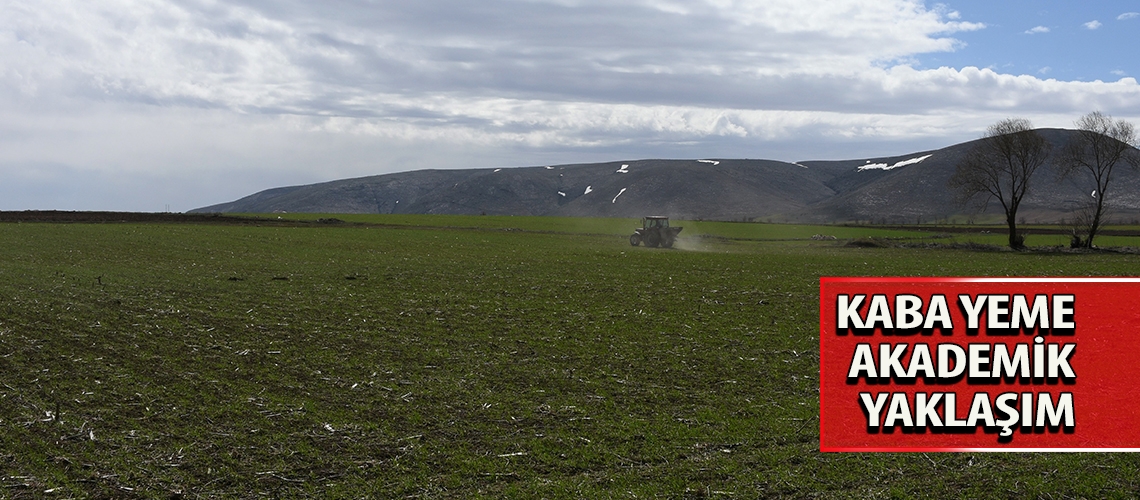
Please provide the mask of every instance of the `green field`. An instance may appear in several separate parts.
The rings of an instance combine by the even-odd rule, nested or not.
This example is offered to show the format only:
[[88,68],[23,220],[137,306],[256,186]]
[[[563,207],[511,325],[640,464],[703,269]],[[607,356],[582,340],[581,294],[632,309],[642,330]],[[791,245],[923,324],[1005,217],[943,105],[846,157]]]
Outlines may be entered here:
[[[631,248],[625,240],[636,221],[617,219],[335,215],[347,224],[264,226],[172,224],[0,224],[0,498],[220,498],[224,497],[427,498],[572,498],[957,497],[1130,498],[1140,495],[1140,460],[1131,454],[825,454],[818,452],[818,278],[827,275],[1140,275],[1140,255],[845,246],[846,239],[872,236],[886,241],[1003,244],[1002,232],[953,235],[870,228],[689,222],[675,250]],[[1140,239],[1120,236],[1115,244],[1137,246]],[[835,235],[836,241],[811,241],[813,234]]]

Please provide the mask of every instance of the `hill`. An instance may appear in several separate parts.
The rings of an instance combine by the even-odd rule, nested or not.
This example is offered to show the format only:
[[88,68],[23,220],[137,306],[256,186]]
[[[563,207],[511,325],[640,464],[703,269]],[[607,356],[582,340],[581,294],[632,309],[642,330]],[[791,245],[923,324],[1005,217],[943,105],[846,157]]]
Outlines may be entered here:
[[[961,203],[946,183],[973,142],[966,142],[941,149],[888,157],[838,161],[802,161],[793,163],[755,159],[643,160],[512,168],[413,171],[270,189],[230,202],[195,209],[191,212],[252,213],[287,212],[530,215],[636,217],[649,214],[695,219],[825,222],[865,221],[888,223],[907,223],[1001,215],[1000,208]],[[1092,188],[1081,178],[1061,178],[1059,169],[1051,164],[1040,170],[1019,214],[1028,221],[1050,222],[1069,217],[1074,208],[1089,198]],[[1128,221],[1140,214],[1140,173],[1122,168],[1113,185],[1114,216]],[[1062,129],[1040,129],[1041,133],[1058,151],[1076,132]]]

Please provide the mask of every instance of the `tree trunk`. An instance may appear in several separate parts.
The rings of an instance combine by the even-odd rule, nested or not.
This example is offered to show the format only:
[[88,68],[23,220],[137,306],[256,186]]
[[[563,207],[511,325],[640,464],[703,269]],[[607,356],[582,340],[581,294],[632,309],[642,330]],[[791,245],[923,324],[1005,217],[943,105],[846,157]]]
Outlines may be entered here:
[[1103,191],[1101,191],[1101,197],[1097,201],[1096,208],[1092,219],[1089,225],[1087,238],[1083,246],[1087,248],[1093,248],[1093,240],[1101,224],[1101,220],[1103,212]]
[[1024,239],[1017,232],[1015,215],[1007,215],[1007,222],[1009,233],[1008,243],[1011,249],[1019,250],[1025,247],[1023,243]]

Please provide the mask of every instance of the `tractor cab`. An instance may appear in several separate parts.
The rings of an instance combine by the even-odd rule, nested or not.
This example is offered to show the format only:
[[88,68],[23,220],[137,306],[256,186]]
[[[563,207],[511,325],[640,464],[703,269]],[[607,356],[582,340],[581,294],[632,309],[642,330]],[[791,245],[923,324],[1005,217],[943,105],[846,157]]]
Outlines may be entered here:
[[650,216],[642,219],[642,228],[669,228],[669,221],[668,217],[658,216]]

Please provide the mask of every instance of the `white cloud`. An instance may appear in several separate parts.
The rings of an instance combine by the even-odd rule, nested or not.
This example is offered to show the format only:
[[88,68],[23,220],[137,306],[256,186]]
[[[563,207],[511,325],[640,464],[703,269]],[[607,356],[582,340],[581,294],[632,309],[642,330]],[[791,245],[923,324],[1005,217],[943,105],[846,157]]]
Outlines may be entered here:
[[1095,30],[1101,27],[1102,23],[1097,20],[1093,20],[1082,24],[1083,27],[1090,30]]
[[1121,14],[1117,17],[1117,20],[1128,20],[1140,17],[1140,12],[1129,12]]
[[1052,69],[1051,67],[1047,66],[1041,68],[1036,72],[1043,75],[1049,73]]
[[[975,68],[917,68],[907,63],[918,55],[955,50],[963,45],[953,35],[985,26],[960,20],[960,14],[906,0],[777,0],[753,3],[713,0],[703,3],[658,0],[518,0],[391,2],[211,1],[131,0],[61,3],[9,0],[0,4],[0,176],[33,187],[84,179],[80,195],[9,195],[0,188],[0,208],[23,209],[36,200],[92,200],[85,208],[160,209],[167,202],[180,211],[281,185],[422,168],[455,168],[562,163],[648,157],[765,157],[792,160],[899,154],[970,139],[992,121],[1017,113],[1042,126],[1070,126],[1074,115],[1101,108],[1118,116],[1140,116],[1140,87],[1129,77],[1116,82],[1066,82]],[[148,188],[123,190],[146,178]]]
[[[552,5],[544,2],[438,2],[376,6],[361,3],[352,17],[322,4],[298,3],[282,9],[223,3],[205,5],[157,0],[118,0],[115,6],[89,2],[65,6],[13,4],[8,22],[0,21],[0,32],[10,35],[0,42],[9,82],[27,95],[57,91],[85,97],[172,105],[191,104],[222,107],[246,112],[384,114],[387,110],[364,109],[358,104],[378,94],[470,92],[478,87],[497,95],[601,99],[625,102],[630,95],[651,97],[676,89],[661,89],[659,79],[736,80],[766,75],[819,75],[848,74],[922,53],[952,50],[961,43],[943,35],[982,28],[981,24],[952,21],[910,2],[871,2],[851,0],[813,4],[789,0],[739,6],[734,4],[694,6],[681,13],[661,2]],[[702,25],[721,26],[714,33],[690,28]]]
[[1049,28],[1044,26],[1036,26],[1036,27],[1029,29],[1022,34],[1039,34],[1051,32]]

